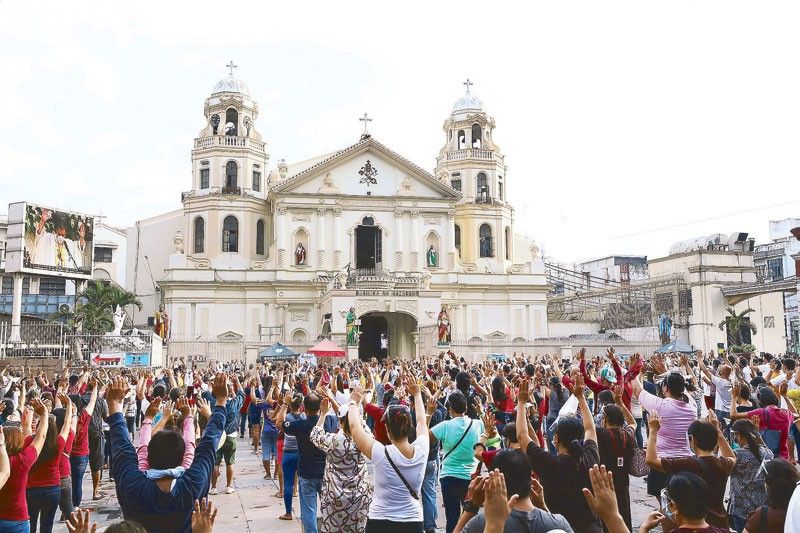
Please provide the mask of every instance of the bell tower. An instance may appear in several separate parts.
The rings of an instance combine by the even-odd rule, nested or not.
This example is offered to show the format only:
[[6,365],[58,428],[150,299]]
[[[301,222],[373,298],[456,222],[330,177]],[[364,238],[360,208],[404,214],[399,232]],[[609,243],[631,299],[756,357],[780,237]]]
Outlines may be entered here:
[[513,262],[513,209],[507,201],[508,193],[504,157],[493,141],[494,119],[484,111],[482,101],[471,92],[472,83],[468,78],[464,83],[466,90],[464,95],[455,102],[450,116],[443,124],[446,141],[437,158],[436,175],[439,180],[462,193],[462,199],[456,204],[455,223],[455,244],[462,263],[474,265],[481,271],[504,272]]
[[192,152],[192,188],[183,194],[184,211],[188,216],[188,254],[209,258],[229,254],[243,260],[262,259],[267,255],[267,243],[271,230],[266,204],[267,171],[268,155],[263,141],[255,126],[259,110],[245,83],[234,75],[235,64],[231,61],[226,66],[229,70],[228,76],[218,82],[204,104],[205,125],[194,140]]

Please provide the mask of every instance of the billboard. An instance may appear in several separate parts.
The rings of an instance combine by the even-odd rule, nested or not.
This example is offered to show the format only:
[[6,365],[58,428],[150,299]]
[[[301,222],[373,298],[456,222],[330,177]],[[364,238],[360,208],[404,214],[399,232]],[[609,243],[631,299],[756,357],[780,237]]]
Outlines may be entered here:
[[94,217],[22,202],[9,205],[6,266],[6,272],[22,272],[47,276],[59,276],[80,279],[91,279],[93,270],[93,251]]

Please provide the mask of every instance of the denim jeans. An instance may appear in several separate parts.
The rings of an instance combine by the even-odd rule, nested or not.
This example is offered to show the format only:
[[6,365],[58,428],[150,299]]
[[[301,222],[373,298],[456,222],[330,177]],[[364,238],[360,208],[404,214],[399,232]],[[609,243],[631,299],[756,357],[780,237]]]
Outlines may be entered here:
[[299,477],[299,499],[301,515],[301,520],[304,533],[318,533],[317,522],[317,508],[318,496],[321,495],[322,483],[322,478],[311,479]]
[[643,433],[642,435],[643,418],[635,418],[636,422],[635,436],[638,449],[643,449]]
[[277,435],[273,435],[268,433],[261,432],[260,440],[262,448],[262,461],[268,461],[272,459],[277,457]]
[[796,458],[800,459],[800,431],[793,422],[790,426],[790,435],[794,442],[796,450]]
[[729,438],[729,427],[727,422],[724,418],[730,418],[729,412],[724,411],[715,409],[714,411],[719,422],[720,426],[723,431],[723,433],[728,440]]
[[88,465],[89,455],[83,456],[71,456],[70,459],[72,486],[72,501],[73,507],[80,507],[82,500],[82,482]]
[[245,436],[248,434],[244,431],[246,431],[247,415],[245,414],[240,414],[239,417],[239,435],[241,436]]
[[284,480],[283,493],[286,514],[291,515],[292,513],[292,505],[294,481],[298,466],[299,451],[295,450],[284,450],[282,460],[283,482]]
[[436,520],[438,515],[437,504],[436,483],[438,475],[438,460],[435,459],[427,462],[426,468],[421,490],[423,513],[424,518],[423,523],[425,531],[437,529]]
[[28,520],[20,521],[0,520],[0,532],[5,533],[30,533],[30,523]]
[[446,519],[446,533],[452,533],[457,525],[461,512],[461,507],[468,490],[470,480],[458,478],[450,476],[444,476],[440,480]]
[[55,515],[58,508],[60,497],[60,486],[52,486],[50,487],[36,487],[27,489],[26,494],[30,525],[30,529],[32,533],[36,533],[39,522],[41,533],[52,533]]
[[60,499],[59,506],[64,517],[68,518],[74,510],[72,499],[72,481],[69,476],[61,479],[60,482]]
[[738,533],[742,533],[747,523],[747,519],[731,515],[730,516],[731,521],[733,529]]

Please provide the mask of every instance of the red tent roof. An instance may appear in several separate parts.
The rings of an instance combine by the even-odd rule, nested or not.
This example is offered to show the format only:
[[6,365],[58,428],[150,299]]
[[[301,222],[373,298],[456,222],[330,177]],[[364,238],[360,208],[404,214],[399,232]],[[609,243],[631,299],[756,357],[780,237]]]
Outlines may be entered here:
[[341,357],[345,356],[346,351],[328,339],[324,339],[313,347],[308,350],[308,352],[322,357]]

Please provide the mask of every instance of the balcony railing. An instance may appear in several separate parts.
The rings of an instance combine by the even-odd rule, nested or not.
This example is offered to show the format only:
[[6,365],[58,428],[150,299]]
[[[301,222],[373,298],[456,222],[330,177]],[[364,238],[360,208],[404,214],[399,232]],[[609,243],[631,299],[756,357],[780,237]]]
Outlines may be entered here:
[[263,193],[246,188],[234,187],[209,187],[211,188],[181,192],[181,198],[182,202],[191,198],[200,198],[223,195],[239,195],[259,199],[264,199],[264,193]]
[[223,195],[241,195],[242,190],[240,187],[236,186],[225,186],[220,188],[220,193]]
[[476,149],[462,149],[464,150],[451,151],[446,154],[446,161],[456,161],[468,159],[477,159],[490,160],[494,158],[494,151],[490,150]]
[[196,148],[208,148],[220,146],[229,147],[249,148],[264,152],[265,143],[248,137],[220,135],[215,136],[196,138],[194,144]]

